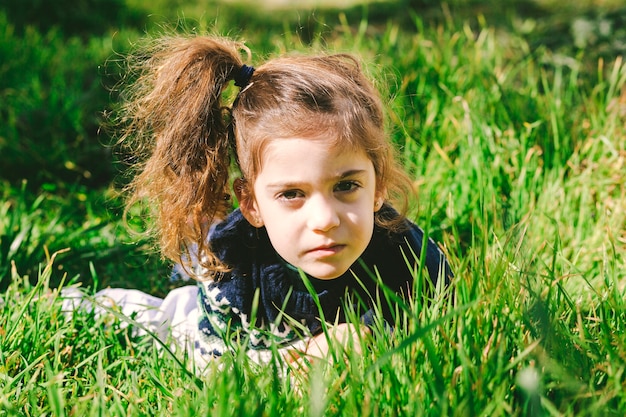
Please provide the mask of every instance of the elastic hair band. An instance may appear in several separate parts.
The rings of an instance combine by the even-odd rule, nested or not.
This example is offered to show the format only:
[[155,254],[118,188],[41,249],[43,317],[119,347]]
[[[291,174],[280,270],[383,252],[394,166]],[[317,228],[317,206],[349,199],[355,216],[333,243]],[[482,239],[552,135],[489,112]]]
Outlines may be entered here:
[[243,89],[247,86],[249,82],[251,77],[255,70],[255,68],[251,66],[248,66],[244,64],[240,68],[236,73],[234,77],[235,85]]

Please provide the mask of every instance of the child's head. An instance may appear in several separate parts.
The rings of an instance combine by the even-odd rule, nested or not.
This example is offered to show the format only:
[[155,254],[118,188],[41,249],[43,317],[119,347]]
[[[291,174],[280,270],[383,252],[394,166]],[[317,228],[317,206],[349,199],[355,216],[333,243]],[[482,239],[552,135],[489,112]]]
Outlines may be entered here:
[[295,136],[310,138],[327,137],[338,152],[361,150],[366,152],[375,166],[379,188],[384,188],[388,180],[389,169],[393,164],[393,157],[383,127],[383,111],[379,96],[363,75],[356,61],[347,55],[326,56],[294,56],[274,59],[256,69],[245,88],[240,93],[232,110],[239,166],[245,179],[253,182],[260,171],[264,148],[271,141],[291,138]]
[[[289,193],[289,204],[294,205],[292,197],[320,198],[326,188],[338,212],[344,211],[342,222],[356,221],[350,236],[359,242],[356,248],[362,252],[371,236],[374,222],[389,228],[397,226],[404,218],[385,219],[375,214],[389,194],[406,199],[411,185],[395,160],[393,149],[384,131],[383,107],[379,95],[365,77],[354,59],[346,55],[292,56],[271,60],[255,69],[230,108],[222,102],[222,92],[231,80],[240,76],[243,64],[239,52],[246,49],[238,43],[213,38],[197,37],[164,39],[141,65],[142,73],[125,107],[130,120],[124,137],[137,137],[145,143],[151,141],[148,159],[134,182],[134,201],[146,198],[157,206],[157,230],[160,234],[163,254],[179,260],[181,248],[197,242],[208,267],[220,266],[204,242],[210,223],[226,215],[229,191],[230,155],[234,155],[242,177],[235,182],[235,190],[245,217],[256,227],[266,226],[273,245],[286,260],[293,262],[280,248],[278,222],[267,221],[272,217],[260,202],[268,195],[259,195],[259,182],[273,172],[270,188]],[[357,198],[349,195],[356,188],[363,189],[363,201],[359,200],[358,216],[351,211]],[[338,271],[311,273],[319,278],[334,278]],[[294,168],[281,171],[272,160],[284,167],[291,163]],[[322,246],[333,241],[320,239],[317,243]],[[362,209],[366,204],[370,214],[368,219]],[[323,203],[313,212],[325,211]],[[279,183],[279,176],[290,176]]]

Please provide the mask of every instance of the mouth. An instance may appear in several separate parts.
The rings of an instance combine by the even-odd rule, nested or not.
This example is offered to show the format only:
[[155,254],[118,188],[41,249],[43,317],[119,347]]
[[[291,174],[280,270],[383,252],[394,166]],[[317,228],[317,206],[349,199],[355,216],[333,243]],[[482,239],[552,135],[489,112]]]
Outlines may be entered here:
[[307,253],[312,254],[319,256],[331,256],[336,254],[343,250],[347,246],[343,244],[331,244],[329,245],[322,245],[307,251]]

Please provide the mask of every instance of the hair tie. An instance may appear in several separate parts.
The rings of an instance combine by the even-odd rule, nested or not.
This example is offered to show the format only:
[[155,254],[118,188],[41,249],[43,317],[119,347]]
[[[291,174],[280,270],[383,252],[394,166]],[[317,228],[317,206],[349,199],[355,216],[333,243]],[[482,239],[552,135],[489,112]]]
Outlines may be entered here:
[[248,66],[244,64],[240,68],[236,73],[234,77],[235,85],[243,89],[247,86],[249,82],[251,77],[255,70],[255,68],[251,66]]

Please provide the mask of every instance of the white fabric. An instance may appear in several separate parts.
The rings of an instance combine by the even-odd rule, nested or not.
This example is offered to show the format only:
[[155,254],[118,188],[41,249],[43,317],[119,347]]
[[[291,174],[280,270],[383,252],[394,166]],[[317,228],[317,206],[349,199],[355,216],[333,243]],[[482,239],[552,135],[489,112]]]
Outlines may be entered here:
[[[140,336],[146,335],[144,328],[155,334],[164,343],[168,343],[174,351],[187,352],[189,358],[194,361],[194,368],[199,371],[205,369],[208,363],[212,358],[201,355],[195,347],[195,342],[199,337],[198,333],[199,311],[197,300],[198,289],[197,285],[188,285],[173,290],[163,299],[150,295],[138,290],[115,288],[110,288],[99,291],[92,297],[87,297],[80,289],[73,287],[63,289],[60,296],[64,299],[62,309],[67,314],[71,314],[78,309],[93,311],[101,317],[105,317],[105,324],[107,315],[113,317],[108,309],[118,312],[129,319],[120,318],[121,325],[132,325],[134,321],[140,325],[134,327],[135,335]],[[256,362],[261,363],[269,362],[272,358],[271,350],[248,350],[248,356]],[[279,350],[284,353],[289,349],[305,350],[307,340],[300,340]]]
[[99,291],[92,297],[88,297],[80,290],[76,288],[65,288],[61,294],[64,299],[62,308],[65,313],[70,314],[79,308],[94,312],[101,317],[105,316],[105,324],[108,316],[112,321],[115,316],[106,309],[114,311],[130,319],[120,318],[120,324],[124,326],[140,324],[134,327],[134,335],[143,337],[147,334],[144,328],[155,334],[164,343],[170,343],[171,348],[187,350],[191,357],[195,357],[193,349],[198,320],[197,294],[198,290],[196,285],[188,285],[173,290],[163,299],[150,295],[138,290],[115,288],[109,288]]

